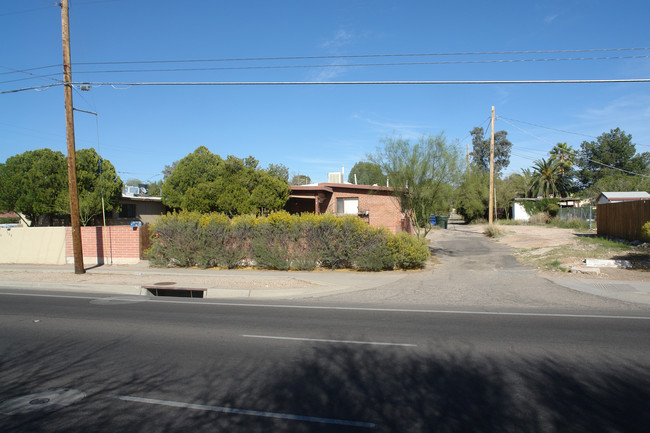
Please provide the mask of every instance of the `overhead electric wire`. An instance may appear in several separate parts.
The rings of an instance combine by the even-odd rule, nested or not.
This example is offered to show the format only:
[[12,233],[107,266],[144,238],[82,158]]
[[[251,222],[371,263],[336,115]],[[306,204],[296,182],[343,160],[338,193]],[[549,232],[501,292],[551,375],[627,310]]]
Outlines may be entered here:
[[565,53],[594,52],[642,51],[650,50],[650,47],[635,47],[631,48],[611,48],[589,49],[559,50],[538,50],[516,51],[462,52],[440,53],[404,53],[382,54],[339,55],[309,56],[289,56],[267,57],[222,58],[208,59],[184,59],[162,60],[122,61],[98,62],[86,62],[74,63],[77,65],[97,65],[120,64],[140,64],[163,63],[181,63],[214,62],[251,61],[303,60],[326,59],[372,58],[393,57],[420,57],[443,56],[497,55],[512,54],[542,54]]
[[[484,85],[507,84],[601,84],[624,83],[650,83],[650,78],[634,78],[632,79],[571,79],[549,80],[414,80],[356,81],[245,81],[230,82],[226,81],[216,82],[88,82],[84,81],[68,83],[72,85],[87,85],[92,87],[105,86],[221,86],[297,86],[358,85]],[[1,94],[15,93],[30,90],[42,90],[66,84],[62,82],[53,84],[0,91]]]
[[[148,60],[91,62],[76,62],[71,66],[79,66],[133,64],[194,63],[252,61],[308,60],[327,59],[374,58],[405,57],[459,56],[482,55],[539,54],[562,53],[597,52],[645,51],[650,50],[650,47],[637,47],[633,48],[613,48],[561,50],[496,51],[488,52],[420,53],[371,54],[349,55],[300,56],[256,57],[230,58],[196,59]],[[645,58],[650,57],[646,55],[639,56],[620,56],[561,58],[517,59],[476,60],[437,62],[411,62],[376,64],[378,66],[391,65],[446,64],[481,63],[539,62],[544,61],[572,61]],[[276,66],[280,67],[341,67],[374,66],[375,64],[347,64],[335,65],[329,64],[327,65],[316,65]],[[58,64],[22,69],[27,71],[57,67],[62,67]],[[5,72],[0,75],[11,73]],[[274,66],[263,66],[267,68]],[[262,65],[256,68],[263,68]]]
[[[573,132],[555,128],[548,127],[541,125],[529,122],[519,120],[500,116],[497,117],[504,120],[508,120],[533,126],[553,131],[576,135],[594,139],[599,138],[596,136],[580,133]],[[650,145],[638,143],[635,143],[636,146],[650,147]]]
[[77,70],[76,73],[81,74],[104,73],[156,72],[210,71],[243,70],[288,69],[340,68],[363,67],[392,66],[415,66],[438,65],[467,64],[484,64],[507,63],[540,62],[569,61],[601,60],[624,59],[645,59],[650,58],[650,54],[641,56],[594,57],[584,58],[518,59],[482,60],[454,61],[418,62],[378,63],[329,64],[305,65],[274,65],[252,66],[211,67],[199,68],[176,68],[154,69],[127,69],[105,70]]
[[[650,178],[650,176],[639,173],[634,172],[616,167],[599,161],[588,158],[583,158],[586,160],[595,164],[600,165],[605,167],[623,172],[629,174],[643,177]],[[553,145],[553,143],[536,136],[528,131],[525,130],[515,125],[508,121],[504,118],[500,118],[510,125],[518,129],[522,132],[531,136],[543,142]]]

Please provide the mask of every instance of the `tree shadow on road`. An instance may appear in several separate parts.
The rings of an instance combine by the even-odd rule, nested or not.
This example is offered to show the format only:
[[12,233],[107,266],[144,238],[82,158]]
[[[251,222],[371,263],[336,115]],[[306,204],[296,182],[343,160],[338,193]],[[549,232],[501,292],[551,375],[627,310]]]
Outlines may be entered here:
[[[645,432],[650,424],[650,367],[624,363],[563,363],[549,359],[508,361],[465,354],[448,354],[398,348],[375,348],[345,345],[306,347],[298,359],[288,357],[284,364],[260,368],[255,362],[244,360],[234,374],[217,359],[204,359],[201,368],[188,368],[182,373],[183,366],[168,364],[162,359],[152,359],[128,369],[102,361],[103,356],[121,343],[115,342],[87,348],[74,343],[47,345],[34,349],[13,348],[1,354],[0,402],[12,397],[56,387],[75,388],[87,393],[85,400],[52,412],[43,411],[0,417],[0,431],[13,432],[187,432],[355,432],[362,431],[387,432]],[[207,407],[174,407],[118,400],[116,395],[128,395],[161,400],[178,400]],[[283,415],[312,417],[308,419],[282,419]]]

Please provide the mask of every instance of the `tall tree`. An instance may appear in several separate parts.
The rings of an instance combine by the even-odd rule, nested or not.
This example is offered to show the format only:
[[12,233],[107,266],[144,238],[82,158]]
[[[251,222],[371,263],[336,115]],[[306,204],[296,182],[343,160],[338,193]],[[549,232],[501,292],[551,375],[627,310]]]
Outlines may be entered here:
[[542,159],[534,161],[532,181],[530,188],[533,196],[538,197],[548,198],[552,196],[557,198],[567,193],[568,189],[566,178],[562,175],[560,167],[557,163],[551,160]]
[[282,164],[276,164],[270,163],[266,170],[269,174],[277,179],[287,183],[289,182],[289,168]]
[[202,183],[211,182],[217,179],[219,175],[219,167],[223,164],[223,160],[220,156],[213,154],[205,146],[200,146],[194,152],[187,155],[176,164],[176,167],[166,179],[163,184],[162,191],[163,203],[172,208],[185,208],[183,201],[188,190]]
[[559,142],[561,143],[557,143],[549,153],[549,160],[557,164],[558,168],[563,175],[568,175],[571,171],[577,160],[578,154],[571,146],[564,142]]
[[311,183],[311,179],[308,175],[297,174],[292,177],[292,178],[290,182],[290,185],[306,185]]
[[466,171],[463,181],[457,191],[456,206],[457,212],[463,217],[464,221],[468,223],[478,219],[486,218],[488,211],[489,173],[474,166],[468,172]]
[[[102,205],[107,213],[115,210],[119,210],[119,201],[123,186],[121,179],[117,176],[115,168],[110,161],[102,158],[92,147],[88,149],[80,149],[76,151],[76,164],[80,221],[85,226],[93,222],[94,218],[102,214]],[[56,204],[61,214],[69,214],[69,194],[62,194]]]
[[588,188],[594,184],[601,178],[605,176],[638,174],[647,175],[649,171],[650,155],[647,153],[636,155],[636,147],[632,142],[632,134],[627,134],[618,127],[602,134],[594,141],[589,142],[585,141],[581,144],[581,150],[578,164],[580,168],[578,175],[579,180],[583,188]]
[[380,166],[383,172],[388,175],[391,186],[395,186],[395,194],[400,199],[402,207],[419,237],[426,236],[430,229],[429,218],[431,214],[449,212],[453,191],[451,187],[456,185],[460,172],[461,156],[457,147],[447,142],[443,134],[435,136],[425,136],[414,142],[401,138],[387,138],[382,141],[382,145],[375,154],[369,156],[370,161]]
[[370,162],[357,162],[350,171],[347,179],[349,183],[355,183],[355,174],[356,176],[356,183],[362,185],[381,185],[386,183],[386,175],[383,173],[381,168],[378,164]]
[[[485,137],[485,130],[481,127],[476,127],[469,132],[472,136],[473,151],[471,152],[472,161],[477,168],[484,171],[489,171],[490,157],[490,151],[491,141],[489,137]],[[507,132],[503,130],[495,132],[494,157],[494,171],[498,176],[509,164],[509,160],[511,152],[512,144],[507,138]]]
[[67,192],[67,173],[65,156],[60,152],[46,148],[29,151],[8,158],[4,164],[0,165],[0,207],[7,211],[13,211],[26,215],[32,226],[38,225],[41,216],[51,216],[57,213],[57,199]]
[[284,166],[272,164],[268,170],[258,168],[259,161],[251,156],[243,159],[230,155],[224,160],[218,155],[212,154],[206,147],[200,147],[179,161],[176,168],[163,185],[162,191],[164,204],[171,207],[202,212],[223,212],[230,215],[257,213],[281,209],[288,199],[290,188],[284,177]]

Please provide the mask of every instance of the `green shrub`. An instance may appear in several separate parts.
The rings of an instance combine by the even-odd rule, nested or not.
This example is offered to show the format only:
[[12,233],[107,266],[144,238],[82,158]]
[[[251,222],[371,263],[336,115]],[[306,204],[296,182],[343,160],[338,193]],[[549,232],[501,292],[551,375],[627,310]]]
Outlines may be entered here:
[[19,223],[20,219],[19,217],[0,217],[0,224],[14,224]]
[[641,231],[642,239],[646,241],[650,241],[650,221],[648,221],[642,226]]
[[390,234],[384,229],[380,229],[369,227],[359,236],[355,257],[355,264],[357,268],[369,271],[376,271],[393,269],[395,265],[395,258],[392,250],[388,244],[388,238]]
[[404,232],[396,234],[391,234],[387,240],[387,245],[390,249],[394,257],[395,267],[402,269],[416,269],[423,268],[430,257],[430,251],[424,239],[421,239]]
[[205,267],[221,267],[234,268],[254,261],[256,265],[264,268],[284,270],[291,269],[312,270],[318,265],[332,269],[355,268],[374,271],[397,268],[410,269],[423,267],[430,255],[425,242],[405,233],[393,235],[382,229],[370,227],[362,220],[353,216],[317,215],[309,214],[300,217],[283,212],[273,213],[266,217],[240,216],[230,219],[221,213],[202,214],[195,212],[175,212],[159,218],[152,227],[152,247],[146,252],[153,266]]
[[151,263],[156,266],[169,266],[190,267],[196,265],[197,261],[197,254],[201,248],[202,238],[201,240],[200,224],[201,214],[193,212],[182,212],[178,213],[168,213],[167,215],[160,217],[152,227],[152,248],[148,250],[147,255],[150,259]]

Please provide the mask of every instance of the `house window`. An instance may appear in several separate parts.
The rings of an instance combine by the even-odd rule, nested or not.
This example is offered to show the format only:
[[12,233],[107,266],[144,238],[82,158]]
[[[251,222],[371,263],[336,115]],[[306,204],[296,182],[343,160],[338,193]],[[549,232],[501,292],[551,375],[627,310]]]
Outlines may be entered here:
[[134,204],[122,204],[121,206],[121,210],[119,214],[120,219],[121,218],[135,218],[136,216],[136,205]]
[[351,214],[358,215],[358,198],[337,198],[337,214]]

